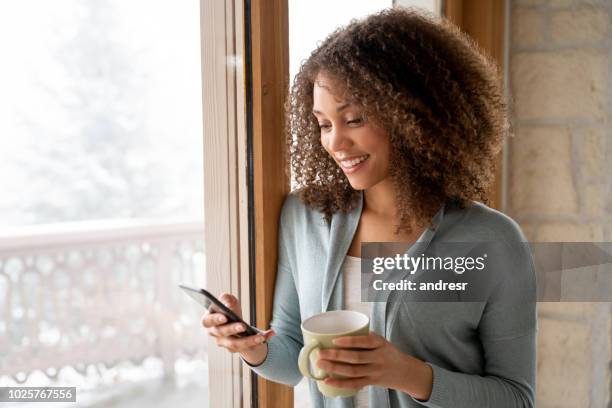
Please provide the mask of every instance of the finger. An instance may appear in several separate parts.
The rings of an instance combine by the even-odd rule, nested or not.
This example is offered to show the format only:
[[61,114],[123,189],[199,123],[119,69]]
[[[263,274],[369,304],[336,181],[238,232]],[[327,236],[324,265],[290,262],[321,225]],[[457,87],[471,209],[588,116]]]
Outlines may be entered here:
[[259,335],[255,335],[242,338],[224,337],[217,338],[217,345],[225,348],[232,352],[238,352],[248,350],[260,344],[265,340],[263,336],[258,334]]
[[333,373],[341,375],[348,377],[363,377],[368,375],[372,372],[373,368],[370,364],[351,364],[335,362],[327,360],[323,360],[319,359],[317,363],[317,366],[322,369],[329,373]]
[[227,323],[227,319],[226,316],[220,313],[208,313],[204,314],[201,321],[202,325],[206,328],[208,328]]
[[209,328],[209,334],[215,337],[227,337],[232,336],[245,331],[247,329],[243,323],[230,323],[232,324],[227,324],[216,326]]
[[373,352],[361,350],[345,349],[325,349],[319,351],[319,358],[322,359],[343,362],[354,364],[361,364],[372,363],[376,361],[376,357]]
[[220,293],[219,299],[222,303],[233,311],[241,317],[242,317],[241,312],[241,308],[238,299],[230,293],[225,292],[221,294]]
[[262,332],[262,334],[266,334],[265,335],[269,334],[276,335],[276,333],[274,329],[270,328],[271,329],[268,329]]
[[269,329],[261,333],[265,338],[267,340],[268,340],[277,334],[276,333],[273,329]]
[[385,339],[372,331],[369,335],[357,336],[350,336],[340,337],[333,340],[333,344],[339,346],[349,348],[359,348],[372,349],[380,347],[385,343]]
[[329,377],[324,380],[324,383],[330,386],[341,388],[354,389],[358,389],[366,386],[371,384],[371,380],[366,377],[355,378],[343,379],[337,379]]

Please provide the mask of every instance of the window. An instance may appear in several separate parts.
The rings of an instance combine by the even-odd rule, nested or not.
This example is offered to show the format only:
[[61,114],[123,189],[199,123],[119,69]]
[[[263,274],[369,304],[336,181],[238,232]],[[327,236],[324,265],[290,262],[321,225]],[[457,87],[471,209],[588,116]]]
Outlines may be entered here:
[[23,385],[77,386],[78,405],[129,406],[201,406],[208,398],[207,339],[200,326],[201,309],[175,287],[179,281],[205,286],[202,110],[199,1],[174,1],[16,0],[0,3],[0,50],[4,58],[0,68],[0,146],[0,187],[3,195],[0,206],[0,386]]

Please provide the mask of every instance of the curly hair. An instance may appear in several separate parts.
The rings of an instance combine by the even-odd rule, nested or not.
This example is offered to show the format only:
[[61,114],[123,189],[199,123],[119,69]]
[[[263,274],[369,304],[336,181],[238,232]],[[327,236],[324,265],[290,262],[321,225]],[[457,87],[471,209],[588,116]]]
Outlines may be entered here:
[[410,233],[414,225],[424,226],[444,201],[452,201],[465,208],[473,199],[489,204],[488,193],[494,176],[495,156],[501,149],[504,133],[509,130],[507,107],[502,84],[495,63],[468,37],[448,21],[408,8],[392,8],[356,21],[331,33],[302,64],[291,88],[290,96],[285,105],[289,167],[299,190],[298,196],[304,204],[323,213],[327,223],[337,211],[347,212],[355,208],[360,194],[350,186],[347,178],[322,145],[319,124],[312,113],[314,80],[321,71],[339,85],[348,99],[361,107],[366,118],[382,128],[390,137],[391,151],[389,176],[395,189],[399,216],[396,233],[404,230]]

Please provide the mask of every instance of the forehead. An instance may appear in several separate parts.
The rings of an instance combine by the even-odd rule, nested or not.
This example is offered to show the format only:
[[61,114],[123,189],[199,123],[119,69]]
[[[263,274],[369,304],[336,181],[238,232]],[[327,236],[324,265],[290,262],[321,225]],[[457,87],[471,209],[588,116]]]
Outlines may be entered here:
[[337,82],[325,74],[319,73],[314,81],[313,92],[313,100],[316,110],[316,106],[333,105],[344,105],[349,101],[344,96]]

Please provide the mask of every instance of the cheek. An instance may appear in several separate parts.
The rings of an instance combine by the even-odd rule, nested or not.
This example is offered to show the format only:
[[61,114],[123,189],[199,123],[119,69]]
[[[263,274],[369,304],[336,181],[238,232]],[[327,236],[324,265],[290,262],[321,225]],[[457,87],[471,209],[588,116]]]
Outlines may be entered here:
[[320,142],[325,151],[329,154],[331,154],[329,149],[328,146],[328,138],[326,137],[321,133],[321,135],[319,139]]
[[391,148],[390,141],[388,136],[384,134],[377,134],[375,140],[373,137],[371,145],[370,143],[371,152],[375,154],[376,160],[376,172],[386,174],[390,165],[391,159]]
[[386,160],[390,159],[390,149],[391,151],[390,140],[386,134],[378,132],[369,132],[363,135],[363,146],[370,152],[375,154],[378,158]]

